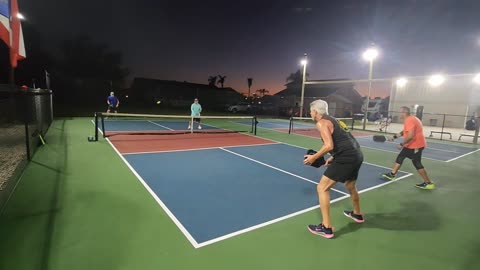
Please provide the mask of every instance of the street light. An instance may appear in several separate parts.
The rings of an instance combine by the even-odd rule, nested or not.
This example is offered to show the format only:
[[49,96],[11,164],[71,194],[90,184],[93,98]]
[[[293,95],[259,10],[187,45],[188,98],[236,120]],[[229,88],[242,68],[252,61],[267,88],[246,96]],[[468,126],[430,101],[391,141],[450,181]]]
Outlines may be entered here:
[[439,86],[444,83],[445,79],[444,76],[443,76],[439,74],[434,74],[436,75],[433,75],[429,78],[428,82],[432,87],[436,87]]
[[363,58],[367,61],[369,62],[369,68],[368,89],[368,93],[366,101],[366,105],[363,123],[363,130],[367,129],[366,128],[366,124],[369,106],[370,97],[371,93],[372,78],[373,68],[373,61],[377,58],[379,54],[378,50],[374,47],[372,47],[368,49],[363,53]]
[[306,67],[308,62],[307,59],[307,55],[305,52],[304,57],[304,58],[305,59],[301,60],[301,65],[303,65],[302,81],[301,92],[300,111],[299,116],[302,117],[303,117],[304,101],[305,79],[306,81]]
[[408,82],[409,81],[405,78],[399,78],[398,80],[397,78],[396,84],[398,88],[402,88],[405,87]]
[[474,77],[473,81],[478,84],[480,84],[480,73],[479,73]]

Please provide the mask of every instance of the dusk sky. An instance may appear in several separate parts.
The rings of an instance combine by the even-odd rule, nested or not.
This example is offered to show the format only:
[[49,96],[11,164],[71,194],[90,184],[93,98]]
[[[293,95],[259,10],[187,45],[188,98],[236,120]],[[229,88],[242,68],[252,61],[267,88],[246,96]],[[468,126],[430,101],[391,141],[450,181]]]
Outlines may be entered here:
[[[314,5],[292,5],[278,4],[276,0],[268,4],[244,5],[228,5],[209,7],[180,6],[178,2],[146,0],[126,1],[64,1],[54,0],[32,1],[19,0],[20,9],[29,20],[23,23],[34,24],[46,40],[58,41],[82,33],[90,34],[95,40],[109,44],[112,48],[123,53],[126,65],[131,71],[131,77],[143,77],[205,83],[210,75],[227,75],[226,85],[243,92],[247,91],[247,77],[254,77],[253,89],[266,88],[273,93],[283,89],[286,77],[300,67],[299,62],[304,52],[309,54],[308,72],[311,79],[331,79],[340,78],[363,79],[368,77],[368,65],[361,57],[362,51],[374,42],[381,50],[381,55],[374,65],[374,78],[382,78],[403,75],[428,75],[435,72],[452,73],[469,73],[480,72],[480,0],[460,0],[348,1],[316,1]],[[386,89],[376,89],[372,95],[386,96]]]

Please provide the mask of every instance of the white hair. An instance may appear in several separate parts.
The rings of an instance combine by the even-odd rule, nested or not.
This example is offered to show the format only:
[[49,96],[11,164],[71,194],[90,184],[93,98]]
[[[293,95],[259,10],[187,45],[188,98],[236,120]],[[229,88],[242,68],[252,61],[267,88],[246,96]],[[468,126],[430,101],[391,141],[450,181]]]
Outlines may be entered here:
[[110,95],[113,96],[114,96],[114,92],[110,92]]
[[326,101],[319,99],[314,101],[310,104],[310,109],[315,111],[320,114],[327,114],[328,116],[328,104]]

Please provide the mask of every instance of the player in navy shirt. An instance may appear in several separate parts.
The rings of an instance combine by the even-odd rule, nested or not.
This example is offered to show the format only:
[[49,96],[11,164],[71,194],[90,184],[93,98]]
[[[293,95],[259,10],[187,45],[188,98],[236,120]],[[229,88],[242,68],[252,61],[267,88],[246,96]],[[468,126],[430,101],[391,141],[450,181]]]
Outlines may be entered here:
[[118,105],[119,107],[119,102],[118,98],[114,96],[114,92],[111,92],[109,97],[107,98],[107,102],[108,106],[107,113],[108,113],[112,112],[117,113]]

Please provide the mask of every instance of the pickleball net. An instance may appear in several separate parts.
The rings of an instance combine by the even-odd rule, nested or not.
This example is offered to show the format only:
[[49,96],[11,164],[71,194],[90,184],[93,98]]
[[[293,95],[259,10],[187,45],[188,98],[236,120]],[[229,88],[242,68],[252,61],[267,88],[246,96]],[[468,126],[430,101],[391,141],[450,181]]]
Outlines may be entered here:
[[[162,135],[193,134],[204,134],[239,133],[250,133],[256,135],[257,124],[257,120],[255,116],[202,116],[196,117],[181,115],[165,115],[143,114],[113,113],[103,113],[99,112],[95,114],[94,124],[95,122],[95,140],[98,140],[98,132],[100,131],[104,137],[108,137],[118,135]],[[200,120],[200,125],[197,121]]]
[[[314,121],[309,117],[292,117],[290,118],[289,127],[289,134],[312,135],[318,135],[318,132]],[[345,126],[352,130],[354,129],[355,121],[353,118],[336,118],[339,122],[340,124]]]

